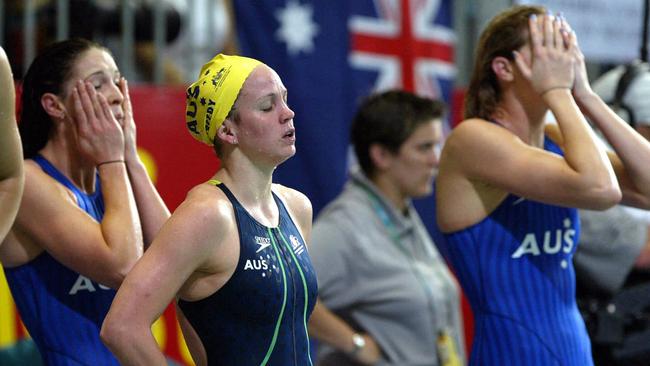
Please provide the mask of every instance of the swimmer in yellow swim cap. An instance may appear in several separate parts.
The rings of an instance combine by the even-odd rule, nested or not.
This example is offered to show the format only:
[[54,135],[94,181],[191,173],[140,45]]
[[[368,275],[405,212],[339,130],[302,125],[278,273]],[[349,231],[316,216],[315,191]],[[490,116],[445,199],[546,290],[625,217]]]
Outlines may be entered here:
[[228,115],[245,81],[253,70],[262,63],[254,59],[238,56],[231,56],[219,54],[203,66],[197,80],[188,87],[186,97],[186,121],[188,129],[194,138],[209,145],[213,145],[216,132]]
[[311,230],[312,207],[308,198],[296,190],[272,183],[273,173],[277,166],[295,154],[294,112],[287,105],[287,90],[276,72],[261,62],[245,57],[218,55],[204,66],[197,81],[187,89],[187,122],[191,134],[200,141],[214,146],[222,165],[211,180],[192,189],[120,288],[103,327],[103,340],[124,364],[155,364],[165,360],[150,331],[151,325],[172,300],[178,299],[182,329],[196,364],[243,365],[311,365],[306,324],[316,301],[317,283],[305,242]]

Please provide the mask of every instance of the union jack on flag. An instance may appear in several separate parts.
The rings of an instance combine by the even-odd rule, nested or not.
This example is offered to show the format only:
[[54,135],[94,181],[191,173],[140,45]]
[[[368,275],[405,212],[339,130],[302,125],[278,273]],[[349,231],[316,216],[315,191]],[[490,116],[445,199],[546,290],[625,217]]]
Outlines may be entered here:
[[[259,59],[277,71],[287,88],[289,103],[296,114],[294,121],[297,131],[297,154],[278,168],[275,177],[276,181],[301,191],[311,199],[315,213],[339,193],[347,177],[348,139],[349,124],[360,100],[371,93],[382,90],[399,88],[440,99],[450,103],[455,72],[453,53],[455,38],[452,28],[452,0],[331,0],[327,1],[305,0],[258,0],[254,1],[234,1],[238,40],[241,54]],[[426,211],[432,209],[432,205],[417,205]],[[425,219],[426,212],[419,211]]]
[[379,74],[373,88],[379,90],[400,88],[420,94],[449,101],[450,97],[451,83],[455,75],[455,67],[453,61],[453,47],[455,36],[450,27],[450,2],[431,0],[376,0],[374,4],[374,14],[366,15],[352,13],[348,22],[351,39],[350,62],[352,68],[362,70],[374,70]]

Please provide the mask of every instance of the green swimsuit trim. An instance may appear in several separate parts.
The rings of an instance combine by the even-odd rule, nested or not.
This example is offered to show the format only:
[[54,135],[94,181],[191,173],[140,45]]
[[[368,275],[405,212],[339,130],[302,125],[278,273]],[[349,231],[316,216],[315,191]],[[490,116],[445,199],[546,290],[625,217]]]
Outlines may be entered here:
[[[281,310],[278,319],[277,319],[275,328],[271,343],[265,357],[260,365],[261,366],[266,365],[272,353],[276,343],[280,328],[281,323],[286,306],[287,298],[287,283],[285,270],[283,265],[282,260],[278,260],[282,272],[283,282],[283,301]],[[270,228],[267,228],[269,236],[271,239],[272,245],[276,255],[280,259],[280,254],[276,242]]]
[[278,230],[281,238],[285,245],[288,249],[297,267],[302,280],[305,299],[304,303],[303,316],[303,321],[305,332],[307,336],[307,347],[308,357],[311,365],[313,365],[310,353],[309,336],[307,328],[307,319],[308,297],[308,291],[305,277],[301,267],[295,255],[294,254],[292,246],[288,243],[286,239],[280,230]]

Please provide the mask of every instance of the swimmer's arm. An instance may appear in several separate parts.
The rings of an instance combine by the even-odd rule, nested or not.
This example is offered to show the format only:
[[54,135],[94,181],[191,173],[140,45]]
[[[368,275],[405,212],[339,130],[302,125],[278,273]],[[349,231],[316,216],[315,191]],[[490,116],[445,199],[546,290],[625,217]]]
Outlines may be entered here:
[[120,288],[102,327],[101,334],[102,339],[123,365],[165,365],[165,359],[151,332],[151,326],[160,316],[176,295],[185,282],[194,272],[202,267],[214,251],[219,251],[215,247],[232,227],[225,221],[229,214],[206,200],[189,197],[165,224],[151,246],[129,274]]
[[36,163],[29,161],[25,166],[25,180],[24,193],[14,227],[15,236],[36,244],[63,264],[84,276],[107,286],[117,288],[123,279],[142,253],[142,245],[135,205],[129,188],[126,170],[123,164],[118,163],[102,165],[99,172],[104,197],[105,213],[103,220],[99,223],[79,207],[74,197],[60,185],[42,171]]
[[125,79],[121,79],[119,84],[121,91],[124,96],[123,108],[125,116],[122,128],[125,138],[125,151],[124,155],[130,182],[132,186],[142,228],[143,240],[145,249],[149,246],[160,229],[166,220],[170,217],[170,213],[148,174],[144,164],[138,154],[136,140],[136,129],[129,92],[128,85]]
[[23,170],[23,160],[21,144],[15,117],[15,92],[12,74],[7,56],[4,49],[0,46],[0,86],[5,87],[0,96],[0,208],[0,244],[11,227],[16,216],[23,190],[24,179]]
[[598,95],[592,93],[581,98],[580,103],[581,108],[590,120],[603,134],[615,151],[607,153],[613,166],[623,193],[623,204],[650,209],[650,168],[650,143],[616,114]]
[[155,187],[149,176],[143,163],[139,160],[133,162],[127,163],[128,176],[133,189],[134,196],[137,207],[142,229],[143,241],[145,249],[149,246],[165,222],[170,216],[170,212]]
[[357,360],[366,364],[375,364],[381,360],[381,351],[378,345],[372,337],[368,334],[362,334],[367,344],[356,354],[353,354],[355,347],[353,340],[353,335],[357,332],[338,316],[326,307],[320,299],[318,299],[308,323],[310,335],[323,342],[349,355]]
[[620,192],[610,164],[589,148],[589,152],[578,149],[566,149],[566,158],[526,144],[511,132],[497,125],[481,120],[476,119],[463,122],[455,129],[447,140],[441,156],[440,178],[450,174],[459,175],[470,181],[480,182],[520,196],[552,204],[583,208],[602,209],[617,203],[620,198]]
[[[579,50],[575,33],[562,32],[562,27],[568,25],[552,20],[553,16],[544,16],[536,22],[534,18],[529,19],[530,49],[530,60],[525,59],[518,51],[514,52],[516,66],[522,76],[530,82],[534,90],[538,92],[544,106],[553,112],[564,139],[564,157],[552,158],[552,154],[531,146],[540,146],[541,141],[526,141],[531,137],[542,137],[525,129],[529,124],[521,126],[519,143],[513,138],[500,139],[497,133],[491,137],[496,140],[473,141],[489,145],[466,145],[473,153],[479,151],[487,156],[472,155],[464,167],[464,172],[469,172],[468,179],[476,178],[480,181],[520,195],[553,204],[586,208],[606,208],[620,201],[621,193],[615,175],[604,150],[596,142],[595,136],[575,101],[571,90],[575,82],[575,57]],[[470,165],[489,164],[498,171],[490,174],[482,168]],[[555,47],[561,38],[565,47]],[[539,102],[523,100],[524,108],[527,104]],[[488,159],[499,158],[490,164]],[[495,130],[495,126],[483,130]]]
[[[574,31],[571,39],[574,53],[576,77],[573,88],[573,94],[582,112],[603,134],[616,153],[608,151],[608,156],[616,174],[623,195],[622,203],[648,209],[650,205],[650,170],[646,168],[650,162],[650,143],[616,114],[592,89],[590,85],[584,56],[579,46]],[[566,23],[562,23],[564,27],[570,30],[570,26]]]
[[[560,131],[562,138],[562,149],[564,153],[564,160],[571,169],[579,174],[582,179],[588,184],[587,189],[597,189],[587,193],[595,193],[595,200],[603,200],[604,205],[596,204],[595,209],[605,209],[619,202],[622,195],[614,169],[610,162],[605,149],[598,141],[594,131],[589,125],[573,97],[569,89],[559,89],[548,92],[542,96],[556,118],[557,122],[556,128]],[[613,203],[606,202],[610,196],[615,199]],[[581,208],[591,208],[593,207],[575,206]]]

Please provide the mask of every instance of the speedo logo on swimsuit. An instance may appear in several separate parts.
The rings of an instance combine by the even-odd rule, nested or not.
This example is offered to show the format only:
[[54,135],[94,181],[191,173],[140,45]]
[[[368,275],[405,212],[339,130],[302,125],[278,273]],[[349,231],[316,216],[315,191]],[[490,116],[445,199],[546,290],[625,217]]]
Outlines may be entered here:
[[561,250],[567,254],[571,252],[575,244],[575,238],[576,232],[571,226],[571,220],[567,218],[563,223],[565,229],[548,230],[539,235],[536,233],[527,233],[522,241],[521,245],[512,253],[511,258],[516,259],[526,255],[538,256],[542,254],[556,254]]
[[302,243],[296,236],[292,235],[290,235],[290,240],[292,247],[293,250],[296,255],[300,255],[305,249],[304,245]]
[[271,241],[270,238],[266,237],[264,237],[254,236],[255,243],[259,246],[257,250],[256,249],[256,253],[258,253],[271,245]]

